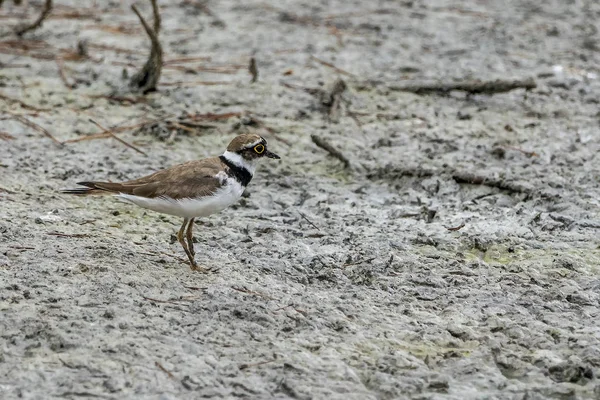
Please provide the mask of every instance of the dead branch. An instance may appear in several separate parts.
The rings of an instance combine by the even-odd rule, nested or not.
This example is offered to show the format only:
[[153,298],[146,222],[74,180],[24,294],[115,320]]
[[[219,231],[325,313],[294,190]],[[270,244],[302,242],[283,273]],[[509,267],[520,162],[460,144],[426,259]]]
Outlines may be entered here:
[[411,177],[430,177],[439,173],[435,170],[430,170],[419,167],[397,167],[388,165],[386,166],[375,170],[367,175],[367,179],[399,179],[406,176]]
[[444,227],[449,231],[457,231],[461,229],[466,226],[466,222],[465,224],[464,222],[459,225],[454,227]]
[[[178,305],[188,305],[188,304],[175,301],[171,300],[165,300],[157,299],[145,296],[142,296],[143,299],[146,300],[155,302],[160,303],[164,303]],[[145,253],[140,253],[143,254]]]
[[323,149],[336,158],[342,162],[346,168],[350,166],[350,162],[340,151],[336,149],[329,143],[323,139],[313,134],[311,137],[312,141],[319,147]]
[[500,189],[512,193],[521,193],[529,196],[537,192],[544,197],[552,196],[544,191],[539,191],[526,183],[504,179],[500,179],[488,176],[475,174],[470,172],[458,171],[449,168],[444,170],[426,169],[420,167],[410,168],[389,166],[377,169],[367,175],[367,179],[384,179],[388,180],[399,179],[406,176],[411,177],[422,178],[434,176],[451,176],[455,182],[460,183],[478,185]]
[[510,91],[521,88],[528,90],[535,88],[537,85],[533,78],[529,78],[522,80],[505,80],[499,79],[491,81],[474,80],[454,82],[409,82],[398,84],[385,85],[389,90],[396,91],[411,92],[417,94],[446,94],[452,91],[464,91],[471,94],[477,94],[481,93],[490,94],[501,93]]
[[162,371],[171,379],[173,380],[177,380],[174,375],[157,361],[155,361],[155,366],[156,366]]
[[478,185],[483,185],[488,187],[492,187],[511,192],[530,194],[534,191],[531,188],[517,182],[513,182],[508,180],[497,179],[489,177],[478,175],[468,172],[454,172],[451,177],[458,183],[462,183]]
[[257,81],[258,77],[258,71],[256,63],[255,57],[251,57],[248,69],[252,77],[251,83],[255,83]]
[[307,221],[309,224],[315,228],[320,231],[320,228],[317,226],[301,212],[299,212],[299,213],[303,219]]
[[311,54],[310,59],[319,63],[334,70],[339,73],[345,75],[356,78],[356,75],[337,67],[333,64],[320,59],[312,55]]
[[44,7],[41,13],[37,19],[32,23],[28,25],[24,25],[16,28],[15,33],[19,36],[21,36],[27,32],[36,29],[41,26],[43,22],[47,17],[50,13],[52,9],[52,0],[46,0]]
[[74,139],[70,139],[63,142],[63,144],[67,144],[80,142],[83,141],[101,139],[110,138],[111,136],[104,133],[100,133],[98,134],[88,135]]
[[27,109],[38,112],[51,111],[51,109],[47,109],[35,107],[28,104],[18,99],[15,99],[0,93],[0,99],[6,100],[12,102],[19,104],[22,108]]
[[68,234],[57,232],[48,232],[47,235],[55,236],[59,237],[72,238],[88,238],[91,236],[88,234]]
[[134,5],[132,5],[132,9],[138,17],[151,41],[151,51],[148,60],[140,71],[133,76],[130,82],[130,86],[144,94],[155,90],[161,73],[163,52],[158,36],[158,32],[160,28],[160,17],[156,0],[151,0],[154,14],[154,30],[150,28],[148,24]]
[[513,150],[520,152],[525,155],[529,157],[539,157],[539,154],[534,151],[530,151],[522,149],[517,147],[511,146],[503,146],[503,148]]
[[254,367],[259,366],[278,361],[275,359],[271,359],[273,360],[269,360],[255,363],[247,364],[246,363],[242,364],[239,365],[239,369],[242,370],[252,367]]
[[76,87],[75,83],[71,83],[69,82],[65,73],[64,68],[63,60],[58,57],[55,59],[57,66],[60,78],[63,83],[67,88],[67,89],[71,90]]
[[63,143],[61,142],[52,135],[49,131],[37,124],[27,119],[21,115],[15,114],[10,112],[6,112],[9,113],[12,117],[12,119],[14,119],[29,127],[34,129],[42,133],[49,138],[54,142],[59,145],[63,146]]
[[278,300],[276,299],[263,293],[258,292],[250,290],[244,288],[240,288],[235,286],[230,287],[234,290],[247,294],[258,296],[268,300]]
[[16,138],[7,132],[1,131],[0,132],[0,139],[8,141],[9,140],[15,140]]
[[156,35],[159,33],[161,25],[161,19],[158,6],[157,4],[157,0],[151,0],[152,7],[154,20],[153,29]]
[[102,130],[109,136],[115,139],[126,146],[145,156],[149,156],[144,152],[133,145],[118,137],[112,132],[109,130],[105,128],[92,119],[89,119],[89,121],[96,125],[96,126]]
[[174,82],[169,82],[161,83],[161,86],[170,86],[187,87],[204,85],[208,86],[225,85],[231,85],[232,83],[233,82],[221,81],[197,81],[187,82],[181,81],[178,81]]
[[92,98],[96,99],[101,98],[112,101],[120,102],[121,103],[125,103],[136,104],[141,102],[143,103],[147,102],[146,98],[145,98],[141,96],[132,97],[113,95],[87,95],[86,97]]

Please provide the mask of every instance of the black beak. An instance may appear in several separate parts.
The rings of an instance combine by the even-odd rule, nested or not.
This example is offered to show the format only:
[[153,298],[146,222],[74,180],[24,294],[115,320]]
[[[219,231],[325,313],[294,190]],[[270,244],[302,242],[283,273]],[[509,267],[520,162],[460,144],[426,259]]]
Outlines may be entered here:
[[276,159],[280,159],[280,156],[268,150],[265,151],[265,156],[269,158]]

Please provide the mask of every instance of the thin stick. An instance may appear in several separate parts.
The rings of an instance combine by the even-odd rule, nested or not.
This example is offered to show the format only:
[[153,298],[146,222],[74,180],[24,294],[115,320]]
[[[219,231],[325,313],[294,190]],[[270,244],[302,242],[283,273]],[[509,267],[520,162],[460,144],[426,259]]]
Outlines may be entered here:
[[87,238],[91,236],[88,234],[68,234],[57,232],[48,232],[47,235],[58,236],[58,237],[77,238]]
[[50,13],[52,8],[52,0],[46,0],[44,8],[38,18],[32,24],[23,26],[15,30],[15,33],[19,36],[21,36],[28,31],[33,30],[41,26],[43,22]]
[[185,63],[201,61],[210,61],[212,57],[206,56],[199,56],[197,57],[189,57],[173,59],[167,60],[163,62],[163,66],[181,63]]
[[458,183],[463,183],[493,187],[511,192],[531,194],[532,189],[516,182],[507,181],[484,176],[476,175],[469,172],[453,172],[452,178]]
[[0,193],[4,192],[5,193],[11,194],[15,194],[18,192],[12,191],[11,190],[1,187],[0,188]]
[[311,225],[315,228],[320,231],[320,228],[317,226],[311,221],[301,212],[298,213],[304,218],[302,219],[304,219]]
[[254,295],[270,300],[276,300],[276,299],[272,297],[265,294],[254,291],[252,291],[247,289],[239,288],[234,286],[230,287],[234,290],[244,293]]
[[371,257],[373,258],[364,259],[353,262],[343,264],[342,267],[344,267],[356,265],[368,262],[374,261],[377,258],[375,257]]
[[107,138],[113,137],[105,133],[99,133],[97,134],[89,135],[77,138],[64,141],[63,144],[75,143],[90,140],[102,139]]
[[139,149],[133,145],[116,136],[115,134],[108,130],[92,119],[90,117],[89,121],[96,125],[98,127],[105,132],[105,133],[118,141],[128,147],[143,155],[148,156],[145,152]]
[[26,125],[42,133],[46,136],[48,137],[54,142],[59,145],[63,145],[64,144],[57,139],[44,128],[37,124],[27,119],[21,115],[15,114],[10,112],[6,112],[13,116],[13,118]]
[[20,100],[12,98],[1,93],[0,94],[0,99],[2,99],[13,102],[18,104],[23,108],[39,112],[49,111],[52,109],[45,109],[32,106]]
[[272,359],[274,360],[269,360],[255,363],[249,364],[240,364],[239,369],[242,370],[252,367],[260,366],[266,364],[271,363],[277,361],[276,359]]
[[312,141],[319,147],[323,149],[343,163],[345,167],[350,167],[350,162],[340,151],[336,149],[329,143],[323,139],[313,134],[311,137]]
[[141,297],[146,300],[155,302],[160,303],[165,303],[179,305],[187,305],[189,304],[174,301],[168,300],[162,300],[144,296]]
[[320,59],[312,55],[311,54],[310,58],[315,61],[336,71],[341,74],[346,75],[352,77],[357,77],[356,75],[337,67],[333,64]]
[[529,157],[539,157],[539,154],[534,151],[529,151],[525,150],[512,146],[503,146],[504,148],[512,150],[518,151]]
[[1,131],[0,132],[0,139],[5,140],[15,140],[16,138],[7,132]]
[[155,34],[158,35],[161,25],[161,18],[159,13],[159,9],[157,4],[157,0],[151,0],[152,7],[153,11],[154,23],[153,27],[154,31]]
[[93,98],[101,98],[114,101],[123,102],[128,102],[134,104],[136,104],[141,102],[145,103],[148,100],[141,96],[133,97],[122,96],[110,95],[86,95],[86,97]]
[[169,375],[167,376],[173,380],[177,380],[177,378],[169,371],[157,361],[155,361],[155,366],[156,366],[162,371],[166,374]]
[[461,229],[467,225],[464,222],[459,225],[455,227],[447,227],[445,228],[449,231],[457,231]]
[[490,94],[501,93],[510,91],[521,88],[529,90],[537,86],[533,78],[522,80],[505,80],[499,79],[491,81],[474,80],[454,82],[409,82],[401,84],[386,85],[391,90],[396,91],[411,92],[417,94],[432,94],[430,93],[446,94],[452,91],[464,91],[473,94],[483,93]]
[[55,60],[58,68],[59,75],[62,81],[66,87],[70,90],[72,90],[75,86],[75,84],[73,84],[69,83],[64,70],[64,65],[62,59],[61,59],[57,57]]
[[249,71],[252,77],[251,83],[253,83],[257,82],[258,78],[258,71],[256,62],[255,57],[251,57],[249,65]]
[[197,133],[197,130],[194,129],[180,124],[172,121],[168,121],[168,124],[175,128],[178,128],[191,133]]
[[235,82],[219,81],[192,81],[190,82],[178,81],[176,82],[168,82],[160,83],[161,86],[178,86],[185,87],[205,85],[207,86],[224,85],[230,85],[234,83]]
[[155,91],[161,73],[162,63],[162,57],[163,51],[159,40],[158,39],[158,28],[160,28],[160,17],[158,14],[158,7],[156,4],[156,0],[151,0],[154,13],[154,25],[156,29],[153,31],[149,26],[134,4],[130,7],[137,15],[152,43],[150,55],[147,61],[139,72],[133,76],[130,82],[130,86],[134,87],[141,90],[144,93]]

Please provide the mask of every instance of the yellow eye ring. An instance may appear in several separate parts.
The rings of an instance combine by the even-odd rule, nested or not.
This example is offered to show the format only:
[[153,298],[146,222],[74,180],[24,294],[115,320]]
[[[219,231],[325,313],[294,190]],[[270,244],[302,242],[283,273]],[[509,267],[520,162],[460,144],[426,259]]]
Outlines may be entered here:
[[254,147],[254,151],[258,154],[262,154],[265,150],[265,146],[261,144],[259,144]]

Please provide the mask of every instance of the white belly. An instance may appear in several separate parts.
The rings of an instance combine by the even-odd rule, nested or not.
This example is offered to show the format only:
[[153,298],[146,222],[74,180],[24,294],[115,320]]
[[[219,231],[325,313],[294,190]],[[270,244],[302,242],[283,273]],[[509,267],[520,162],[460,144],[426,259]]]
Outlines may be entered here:
[[221,211],[238,201],[244,191],[244,187],[236,180],[232,179],[227,179],[227,183],[215,192],[213,196],[197,198],[173,199],[168,197],[148,198],[121,193],[115,196],[121,199],[147,209],[162,213],[188,218],[201,217],[207,216]]

